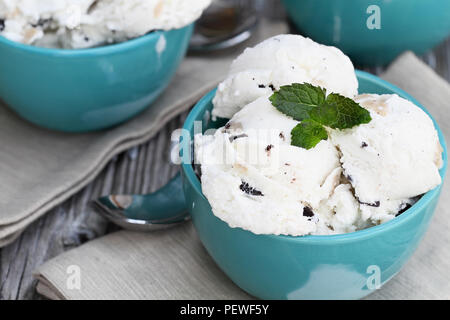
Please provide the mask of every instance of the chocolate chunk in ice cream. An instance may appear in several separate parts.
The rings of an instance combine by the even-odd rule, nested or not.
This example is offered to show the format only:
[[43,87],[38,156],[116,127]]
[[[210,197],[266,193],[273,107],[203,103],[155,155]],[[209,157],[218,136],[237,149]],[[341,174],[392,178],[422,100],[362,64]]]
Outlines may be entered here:
[[264,196],[264,194],[260,191],[252,187],[246,182],[242,181],[241,185],[239,186],[240,190],[241,190],[247,194],[255,196]]

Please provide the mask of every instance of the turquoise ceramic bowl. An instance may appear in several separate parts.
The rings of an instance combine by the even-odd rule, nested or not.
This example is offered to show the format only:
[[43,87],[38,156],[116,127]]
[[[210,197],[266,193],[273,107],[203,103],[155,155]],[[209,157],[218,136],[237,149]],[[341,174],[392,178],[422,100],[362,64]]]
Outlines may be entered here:
[[[389,222],[364,230],[342,235],[293,237],[289,236],[257,235],[239,228],[232,228],[214,215],[208,202],[201,191],[201,185],[190,164],[182,164],[183,186],[187,203],[194,225],[203,244],[218,265],[238,286],[255,297],[267,299],[356,299],[361,298],[373,292],[378,274],[381,285],[390,280],[402,267],[417,247],[427,228],[436,206],[441,190],[439,186],[425,194],[413,207]],[[395,93],[420,105],[417,101],[400,89],[370,74],[358,71],[360,92],[381,93]],[[212,91],[203,98],[190,113],[183,127],[193,133],[194,120],[204,120],[205,113],[212,109],[212,99],[216,91]],[[444,177],[447,165],[447,148],[442,133],[435,122],[443,149],[444,165],[439,174]],[[222,124],[210,122],[208,127],[216,127]]]
[[157,31],[129,41],[117,44],[95,48],[79,50],[46,49],[17,43],[0,36],[0,99],[4,100],[8,106],[22,117],[35,124],[51,129],[72,132],[81,132],[101,129],[113,126],[129,119],[145,109],[158,97],[168,84],[186,53],[193,28],[193,24],[181,29],[166,31]]
[[[450,0],[360,0],[356,1],[342,0],[283,0],[288,13],[299,31],[320,43],[337,46],[351,57],[352,61],[363,65],[385,64],[391,61],[402,52],[406,50],[411,50],[420,55],[440,42],[450,34]],[[368,29],[367,20],[375,11],[366,12],[370,5],[377,5],[380,10],[380,29]]]

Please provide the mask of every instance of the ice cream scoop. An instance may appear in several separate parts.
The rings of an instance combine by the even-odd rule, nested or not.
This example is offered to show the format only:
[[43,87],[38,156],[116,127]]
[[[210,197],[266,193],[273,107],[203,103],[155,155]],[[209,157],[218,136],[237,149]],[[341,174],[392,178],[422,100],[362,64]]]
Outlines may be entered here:
[[[348,58],[335,48],[323,46],[301,36],[281,35],[267,40],[253,48],[248,49],[232,63],[229,77],[220,84],[213,100],[212,116],[231,117],[227,124],[212,134],[196,134],[195,139],[195,159],[201,166],[202,191],[210,203],[213,213],[232,227],[239,227],[257,234],[269,234],[299,236],[308,234],[321,235],[353,232],[386,222],[413,205],[420,196],[441,183],[439,172],[442,162],[441,155],[442,151],[437,132],[431,119],[424,111],[411,102],[396,95],[361,95],[354,97],[358,87],[354,70]],[[326,132],[325,138],[312,148],[306,149],[291,141],[292,129],[309,117],[309,121],[332,124],[321,128]],[[288,87],[278,88],[295,83],[308,83],[318,89],[323,96],[322,102],[312,103],[321,99],[304,99],[311,113],[306,112],[300,117],[288,110],[298,107],[299,86],[288,92]],[[329,116],[336,116],[343,123],[352,118],[351,106],[355,106],[367,114],[367,120],[347,126],[335,126]],[[274,92],[285,97],[286,107],[280,109],[271,97]],[[313,91],[303,91],[302,95],[314,95]],[[320,116],[323,110],[335,111]],[[318,107],[319,113],[311,112]]]
[[298,35],[279,35],[268,39],[252,48],[248,48],[232,63],[227,79],[219,84],[217,93],[213,101],[215,106],[211,114],[216,117],[229,118],[246,105],[260,97],[268,95],[283,85],[306,82],[326,88],[329,92],[333,92],[352,97],[357,94],[358,84],[352,63],[349,58],[336,48],[322,45]]
[[316,227],[313,209],[317,207],[322,200],[328,198],[331,192],[339,181],[341,171],[337,151],[329,141],[322,141],[315,149],[307,150],[290,145],[290,132],[297,122],[275,109],[271,104],[267,97],[261,97],[245,107],[234,116],[224,128],[217,130],[214,136],[196,135],[195,140],[195,150],[196,159],[201,165],[202,190],[210,202],[216,215],[222,218],[234,226],[249,228],[258,233],[293,234],[297,235],[314,232]]
[[[259,98],[246,106],[232,117],[230,121],[213,135],[196,135],[195,140],[195,149],[196,161],[201,164],[201,172],[202,190],[212,207],[214,214],[234,227],[240,227],[258,234],[264,233],[298,235],[311,234],[327,234],[335,231],[331,221],[326,220],[324,213],[318,214],[319,209],[329,208],[330,213],[335,207],[348,209],[348,202],[357,216],[349,221],[348,225],[337,230],[352,228],[359,213],[357,200],[349,202],[343,198],[353,198],[349,185],[343,186],[339,192],[335,192],[336,187],[341,184],[341,165],[339,161],[339,153],[330,140],[322,141],[314,148],[308,150],[291,145],[290,131],[298,122],[278,111],[270,102],[267,96]],[[334,204],[324,205],[332,195]],[[347,215],[346,209],[337,214]]]
[[355,100],[372,113],[372,121],[350,129],[342,130],[329,129],[330,138],[322,141],[310,150],[291,145],[290,132],[299,122],[277,110],[271,103],[268,96],[260,97],[237,112],[225,126],[217,130],[214,135],[196,135],[195,140],[196,161],[201,164],[202,192],[207,198],[215,215],[233,227],[238,227],[260,234],[280,234],[297,236],[308,234],[332,234],[352,232],[388,221],[415,203],[418,197],[442,183],[439,172],[442,162],[441,156],[442,150],[432,121],[425,112],[411,102],[396,95],[360,95]]
[[0,34],[11,40],[33,45],[49,47],[76,48],[85,48],[120,42],[141,36],[151,31],[160,30],[178,29],[190,24],[198,18],[206,7],[210,4],[211,0],[198,0],[194,1],[180,0],[125,0],[18,0],[14,1],[6,0],[0,0],[0,18],[4,23],[4,27],[0,30]]
[[441,183],[441,178],[438,170],[442,165],[442,148],[439,142],[437,132],[430,117],[421,109],[411,102],[396,95],[363,94],[356,97],[356,101],[371,112],[372,122],[351,129],[340,131],[335,130],[331,133],[332,141],[341,154],[341,161],[344,173],[354,188],[364,218],[369,218],[375,222],[382,222],[392,219],[398,212],[414,203],[414,198],[432,189]]

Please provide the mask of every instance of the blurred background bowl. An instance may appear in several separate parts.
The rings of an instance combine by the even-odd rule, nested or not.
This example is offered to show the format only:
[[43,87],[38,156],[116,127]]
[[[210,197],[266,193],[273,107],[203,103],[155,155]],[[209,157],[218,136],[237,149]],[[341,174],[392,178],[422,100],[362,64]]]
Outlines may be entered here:
[[[411,50],[420,56],[450,35],[450,0],[363,0],[354,1],[342,0],[282,0],[293,23],[300,33],[311,38],[319,43],[336,46],[346,53],[356,64],[369,66],[387,64],[405,50]],[[374,9],[374,5],[379,7],[380,19],[380,29],[369,29],[367,25],[369,18],[369,26],[374,22],[370,18],[378,9]]]
[[127,120],[149,107],[167,86],[186,53],[193,28],[193,24],[183,28],[169,31],[155,31],[141,37],[121,43],[94,48],[77,50],[51,49],[31,46],[11,41],[0,35],[0,98],[13,110],[25,119],[37,125],[51,129],[70,132],[84,132],[111,127]]

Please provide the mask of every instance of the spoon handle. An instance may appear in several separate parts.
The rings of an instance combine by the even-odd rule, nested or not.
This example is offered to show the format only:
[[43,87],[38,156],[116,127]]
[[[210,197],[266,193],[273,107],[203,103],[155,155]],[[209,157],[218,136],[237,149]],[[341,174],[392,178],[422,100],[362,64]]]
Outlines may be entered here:
[[151,194],[143,195],[113,195],[100,198],[97,202],[127,219],[147,221],[149,223],[162,224],[179,222],[185,220],[188,215],[184,194],[182,188],[181,176],[179,172],[177,175],[168,182],[165,186]]

